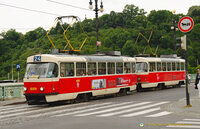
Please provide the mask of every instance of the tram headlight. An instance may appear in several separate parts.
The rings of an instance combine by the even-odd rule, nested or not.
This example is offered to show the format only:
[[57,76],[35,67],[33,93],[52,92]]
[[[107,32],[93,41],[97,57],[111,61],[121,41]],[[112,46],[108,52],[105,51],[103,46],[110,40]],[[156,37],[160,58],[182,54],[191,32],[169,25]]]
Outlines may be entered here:
[[27,87],[24,87],[24,91],[27,91]]
[[44,91],[44,88],[42,87],[40,87],[40,91]]

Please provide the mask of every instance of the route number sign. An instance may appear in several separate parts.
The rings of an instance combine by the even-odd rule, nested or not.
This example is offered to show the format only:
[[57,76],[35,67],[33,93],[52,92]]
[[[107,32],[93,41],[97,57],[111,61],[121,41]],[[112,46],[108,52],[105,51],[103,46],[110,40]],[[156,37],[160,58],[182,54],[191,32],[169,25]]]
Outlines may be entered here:
[[186,33],[187,32],[191,31],[194,25],[194,22],[192,18],[188,16],[181,18],[178,24],[178,26],[180,30],[181,31]]

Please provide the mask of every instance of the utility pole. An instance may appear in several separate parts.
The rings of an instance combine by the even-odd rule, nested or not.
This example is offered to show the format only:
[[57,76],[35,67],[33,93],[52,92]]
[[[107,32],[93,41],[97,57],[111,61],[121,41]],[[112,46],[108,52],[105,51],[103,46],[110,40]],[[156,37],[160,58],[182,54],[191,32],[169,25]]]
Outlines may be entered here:
[[174,49],[176,55],[176,32],[178,28],[177,27],[175,17],[176,10],[174,10],[172,11],[173,15],[173,25],[171,26],[171,30],[175,31],[174,32]]
[[174,28],[174,47],[176,53],[176,27],[177,29],[176,24],[175,18],[173,22]]
[[13,64],[11,64],[12,66],[11,65],[12,69],[12,82],[13,80]]

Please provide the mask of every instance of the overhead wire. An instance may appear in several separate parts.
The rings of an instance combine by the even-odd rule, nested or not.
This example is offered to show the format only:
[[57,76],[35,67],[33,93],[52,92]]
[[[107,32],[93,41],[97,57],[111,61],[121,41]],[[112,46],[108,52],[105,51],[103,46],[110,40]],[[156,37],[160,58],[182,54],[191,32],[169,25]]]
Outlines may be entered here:
[[[51,13],[43,11],[31,9],[17,6],[12,5],[3,3],[0,3],[0,5],[9,7],[19,9],[33,12],[45,14],[49,15],[58,16],[62,16],[59,14]],[[91,10],[84,8],[72,5],[59,2],[58,2],[51,0],[47,0],[47,1],[59,4],[71,7],[84,10],[91,11]],[[15,28],[13,29],[19,29],[24,30],[33,29],[31,28]],[[5,28],[0,28],[1,29],[7,29]],[[46,26],[45,28],[47,28]]]
[[[12,29],[25,30],[32,30],[33,29],[33,30],[37,28],[19,28],[17,27],[18,28],[14,28]],[[0,30],[3,29],[4,30],[8,30],[13,28],[0,28]],[[49,29],[49,27],[43,27],[41,28],[48,29]]]
[[26,8],[12,5],[1,3],[0,4],[0,5],[10,7],[19,9],[29,11],[40,13],[47,14],[48,15],[61,16],[61,15],[53,13],[51,13],[43,11],[31,9]]
[[88,11],[92,11],[92,10],[85,8],[76,6],[69,4],[64,3],[51,0],[47,0],[47,1],[58,4],[67,6],[79,9]]

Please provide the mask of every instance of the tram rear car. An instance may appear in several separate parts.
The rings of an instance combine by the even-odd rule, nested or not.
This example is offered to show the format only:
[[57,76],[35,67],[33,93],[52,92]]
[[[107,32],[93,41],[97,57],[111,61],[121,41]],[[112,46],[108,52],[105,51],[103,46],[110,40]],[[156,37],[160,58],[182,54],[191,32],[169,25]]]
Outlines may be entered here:
[[79,56],[73,55],[51,54],[42,54],[28,57],[27,62],[27,67],[25,76],[24,80],[25,96],[29,104],[40,103],[44,102],[46,103],[67,100],[73,100],[79,97],[83,98],[87,98],[93,96],[97,96],[101,95],[119,93],[126,94],[127,91],[132,91],[136,89],[136,85],[137,77],[135,71],[135,59],[130,57],[112,56]]
[[137,90],[140,91],[145,88],[156,88],[161,89],[170,86],[180,86],[184,84],[185,80],[185,60],[178,58],[162,58],[144,57],[136,57],[136,65],[137,83]]

